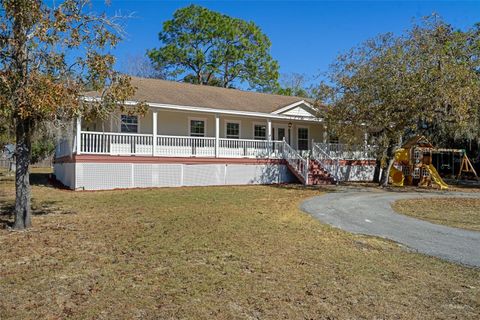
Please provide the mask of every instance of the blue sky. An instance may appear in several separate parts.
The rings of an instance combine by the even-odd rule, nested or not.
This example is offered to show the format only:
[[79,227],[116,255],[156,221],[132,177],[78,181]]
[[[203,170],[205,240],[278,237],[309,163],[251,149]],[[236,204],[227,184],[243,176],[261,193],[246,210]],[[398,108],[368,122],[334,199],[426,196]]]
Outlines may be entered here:
[[[159,0],[141,1],[111,0],[111,5],[107,10],[111,13],[120,11],[124,14],[134,12],[136,17],[126,21],[126,31],[129,37],[114,50],[118,60],[118,67],[121,71],[128,57],[143,55],[147,49],[159,46],[158,35],[164,21],[170,19],[175,10],[193,3],[236,17],[253,21],[267,34],[272,43],[271,55],[280,62],[280,73],[304,73],[312,77],[325,71],[338,54],[380,33],[391,32],[400,33],[409,27],[414,19],[436,12],[457,28],[468,28],[480,20],[480,1],[296,1],[173,1]],[[103,11],[103,1],[94,1],[94,10]]]

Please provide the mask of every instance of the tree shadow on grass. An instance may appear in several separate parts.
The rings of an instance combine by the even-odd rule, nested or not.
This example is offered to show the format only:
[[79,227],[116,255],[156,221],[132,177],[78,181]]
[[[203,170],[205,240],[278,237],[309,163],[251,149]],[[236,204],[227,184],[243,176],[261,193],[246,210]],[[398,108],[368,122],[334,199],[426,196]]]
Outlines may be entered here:
[[33,186],[45,186],[52,187],[51,183],[50,182],[50,175],[47,173],[30,173],[30,184]]
[[281,189],[294,190],[313,190],[321,192],[331,192],[335,191],[331,186],[327,185],[305,185],[298,183],[299,184],[289,183],[287,184],[272,184],[268,185],[269,187]]
[[30,184],[33,186],[37,186],[66,190],[70,190],[70,188],[64,185],[59,181],[55,179],[55,176],[50,173],[43,173],[33,172],[35,173],[30,173]]
[[[51,186],[51,180],[50,173],[36,172],[31,172],[30,175],[30,184],[33,186]],[[4,182],[9,182],[13,183],[12,188],[14,188],[15,178],[15,172],[9,172],[3,171],[5,172],[0,172],[0,180]]]
[[14,209],[15,207],[13,203],[4,200],[0,200],[0,228],[5,228],[11,226],[13,222],[13,215]]
[[[58,206],[58,201],[47,201],[35,202],[32,206],[32,215],[35,216],[54,214],[73,214],[76,212],[69,211],[62,208]],[[0,200],[0,229],[9,227],[13,226],[15,205],[14,200],[9,201],[5,200]]]

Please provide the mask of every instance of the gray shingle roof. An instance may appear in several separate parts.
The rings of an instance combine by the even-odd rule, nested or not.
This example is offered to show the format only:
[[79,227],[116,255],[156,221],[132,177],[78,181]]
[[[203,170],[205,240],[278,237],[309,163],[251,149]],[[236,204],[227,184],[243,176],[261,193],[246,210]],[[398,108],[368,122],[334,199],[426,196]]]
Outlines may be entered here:
[[[138,101],[143,101],[153,103],[221,109],[243,111],[270,113],[289,105],[306,99],[304,98],[254,92],[208,86],[198,85],[155,79],[149,79],[132,77],[132,84],[137,88],[137,92],[131,100]],[[92,96],[96,95],[89,92],[86,96]]]

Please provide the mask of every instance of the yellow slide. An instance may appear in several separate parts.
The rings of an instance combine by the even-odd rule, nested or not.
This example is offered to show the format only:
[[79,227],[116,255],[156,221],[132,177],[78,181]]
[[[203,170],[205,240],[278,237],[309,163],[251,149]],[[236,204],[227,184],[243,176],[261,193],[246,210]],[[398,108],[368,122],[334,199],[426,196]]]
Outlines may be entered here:
[[400,187],[404,185],[404,177],[403,172],[397,169],[393,166],[392,166],[390,170],[390,174],[389,175],[391,179],[393,187],[394,186]]
[[439,185],[441,190],[448,189],[448,185],[445,183],[438,173],[435,167],[431,164],[429,166],[429,171],[432,178],[434,182],[438,185]]

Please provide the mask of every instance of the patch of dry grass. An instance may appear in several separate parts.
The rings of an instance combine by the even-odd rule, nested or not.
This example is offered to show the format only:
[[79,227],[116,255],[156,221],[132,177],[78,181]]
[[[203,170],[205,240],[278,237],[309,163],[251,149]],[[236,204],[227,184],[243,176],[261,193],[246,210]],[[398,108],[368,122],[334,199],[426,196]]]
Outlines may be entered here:
[[[299,211],[298,204],[304,198],[319,194],[319,191],[298,188],[261,186],[181,188],[98,192],[74,192],[54,189],[46,186],[34,186],[34,206],[54,213],[34,216],[34,228],[26,233],[0,230],[0,318],[32,319],[89,318],[114,319],[375,319],[477,319],[480,311],[480,273],[478,269],[471,269],[406,251],[396,244],[370,237],[356,236],[326,226]],[[13,187],[1,189],[4,208],[13,202]]]
[[439,224],[476,231],[480,231],[480,199],[476,198],[459,198],[446,197],[444,198],[433,198],[413,199],[399,200],[392,204],[392,208],[399,213]]

